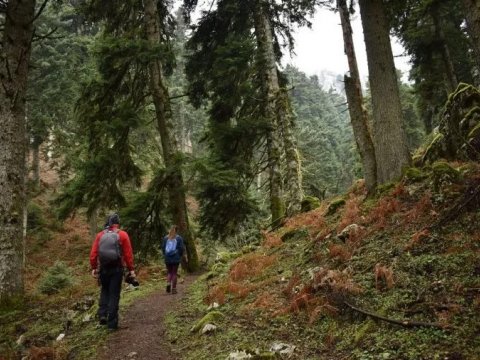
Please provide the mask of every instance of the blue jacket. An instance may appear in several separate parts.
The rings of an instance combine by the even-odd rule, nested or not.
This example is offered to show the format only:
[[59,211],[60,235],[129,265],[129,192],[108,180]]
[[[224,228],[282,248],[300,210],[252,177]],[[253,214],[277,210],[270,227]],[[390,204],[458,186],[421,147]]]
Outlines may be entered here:
[[167,255],[166,252],[166,245],[168,240],[168,236],[164,236],[162,243],[162,252],[164,256],[166,265],[167,264],[179,264],[181,261],[184,251],[184,247],[183,238],[177,234],[176,238],[177,244],[176,248],[176,252],[173,254]]

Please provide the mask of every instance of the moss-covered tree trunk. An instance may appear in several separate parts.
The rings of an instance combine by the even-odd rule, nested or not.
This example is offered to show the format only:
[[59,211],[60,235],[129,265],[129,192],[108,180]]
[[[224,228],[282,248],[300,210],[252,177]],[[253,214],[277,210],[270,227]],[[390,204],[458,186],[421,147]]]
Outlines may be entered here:
[[303,197],[301,163],[298,149],[293,131],[294,127],[294,118],[289,99],[286,89],[281,89],[277,97],[277,118],[281,130],[284,150],[285,154],[285,170],[284,187],[286,210],[286,214],[289,216],[296,214],[301,210],[301,204]]
[[[193,237],[190,229],[187,212],[185,190],[183,180],[180,155],[178,150],[173,128],[171,105],[167,88],[165,83],[160,59],[154,57],[149,64],[150,82],[150,88],[156,112],[157,124],[161,140],[162,150],[167,173],[169,192],[169,200],[174,220],[178,228],[179,232],[184,238],[188,260],[187,263],[187,270],[192,271],[197,270],[199,265],[198,257]],[[145,17],[147,34],[147,38],[153,47],[158,46],[161,42],[161,36],[158,10],[155,0],[145,0]]]
[[462,3],[464,10],[465,17],[467,25],[467,30],[471,40],[472,46],[474,50],[475,55],[475,59],[479,72],[480,70],[480,2],[477,0],[462,0]]
[[255,7],[254,18],[255,33],[257,41],[258,51],[257,57],[264,102],[263,113],[269,124],[269,130],[267,134],[267,149],[269,176],[270,206],[272,217],[272,223],[276,224],[285,216],[285,204],[283,196],[283,184],[281,166],[282,142],[280,128],[277,118],[276,111],[276,101],[280,90],[274,51],[273,44],[272,32],[269,20],[265,13],[262,1],[259,1]]
[[346,0],[338,0],[337,5],[340,15],[345,47],[345,54],[347,55],[350,73],[350,76],[345,75],[345,87],[346,95],[349,107],[349,112],[354,135],[356,142],[362,161],[366,187],[369,194],[375,189],[377,182],[377,167],[374,147],[368,124],[367,113],[363,107],[363,97],[358,67],[353,40],[353,33],[350,20],[350,16]]
[[2,55],[0,59],[0,205],[0,300],[5,300],[23,293],[23,221],[25,202],[25,154],[26,150],[25,135],[25,102],[33,25],[35,4],[35,0],[9,0],[7,4],[2,43]]
[[373,136],[377,165],[377,180],[379,184],[391,181],[401,175],[402,168],[410,163],[410,155],[408,150],[396,73],[389,34],[389,27],[382,0],[361,0],[359,1],[367,55],[373,111]]

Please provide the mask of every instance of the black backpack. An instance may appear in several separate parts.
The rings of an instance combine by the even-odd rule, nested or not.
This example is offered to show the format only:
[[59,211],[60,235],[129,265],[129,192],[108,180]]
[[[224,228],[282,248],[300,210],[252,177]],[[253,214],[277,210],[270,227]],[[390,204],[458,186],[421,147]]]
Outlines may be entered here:
[[106,229],[102,235],[99,241],[99,246],[98,253],[100,265],[105,267],[112,266],[121,265],[121,256],[120,237],[117,230],[110,230]]

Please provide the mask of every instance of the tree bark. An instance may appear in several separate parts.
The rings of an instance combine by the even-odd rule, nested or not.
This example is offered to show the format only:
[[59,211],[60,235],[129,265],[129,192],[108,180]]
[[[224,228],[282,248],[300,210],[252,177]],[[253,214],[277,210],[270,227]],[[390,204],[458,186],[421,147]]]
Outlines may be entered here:
[[340,15],[344,41],[345,45],[345,54],[347,55],[350,73],[350,76],[345,75],[345,87],[346,95],[349,106],[349,110],[352,127],[358,150],[361,156],[366,186],[368,193],[372,193],[376,187],[377,181],[377,166],[374,146],[368,125],[367,113],[363,106],[363,97],[356,55],[353,40],[353,32],[350,21],[350,16],[346,0],[337,0],[337,5]]
[[373,136],[377,165],[377,183],[382,184],[393,180],[401,175],[402,168],[410,163],[410,156],[407,145],[396,73],[389,34],[389,28],[382,0],[361,0],[359,1],[367,55],[373,111]]
[[32,163],[31,167],[32,173],[32,179],[35,189],[39,189],[40,187],[40,157],[39,159],[40,153],[40,146],[41,142],[36,139],[35,138],[32,144]]
[[475,60],[477,65],[477,71],[480,71],[480,2],[477,0],[462,0],[462,4],[464,9],[465,17],[467,25],[467,31],[470,37],[475,56]]
[[[273,223],[279,223],[286,213],[290,215],[299,211],[302,198],[301,173],[298,153],[292,132],[293,122],[288,96],[280,87],[274,50],[271,23],[266,13],[265,4],[260,0],[255,7],[254,18],[255,35],[257,40],[258,52],[258,60],[263,98],[265,105],[263,109],[264,116],[269,122],[269,130],[267,134],[267,150],[269,174],[270,206]],[[282,149],[285,154],[286,164],[285,184],[282,178]],[[284,194],[287,201],[285,203]]]
[[301,163],[299,153],[293,132],[294,124],[294,117],[292,112],[288,95],[285,89],[282,89],[278,95],[276,108],[283,140],[283,144],[285,155],[285,173],[284,186],[286,209],[286,215],[291,216],[301,211],[301,204],[303,197]]
[[436,7],[432,6],[431,11],[431,15],[433,20],[435,32],[437,38],[440,46],[441,55],[445,68],[445,73],[447,85],[447,89],[449,93],[455,91],[458,85],[458,80],[456,75],[454,66],[448,45],[445,36],[442,26],[441,20]]
[[254,19],[255,33],[257,41],[258,51],[258,59],[260,71],[262,72],[260,78],[265,105],[263,110],[265,118],[269,121],[269,130],[267,134],[267,150],[269,174],[270,206],[273,224],[279,222],[285,215],[285,205],[283,197],[283,184],[281,168],[281,137],[280,130],[276,115],[275,101],[279,91],[279,85],[275,60],[272,63],[271,58],[276,59],[273,50],[270,24],[264,12],[262,4],[260,0],[255,7]]
[[[180,233],[184,239],[188,259],[187,264],[187,270],[194,271],[198,269],[199,264],[198,257],[194,241],[189,225],[186,203],[186,198],[181,167],[181,161],[174,133],[174,129],[172,121],[172,114],[168,91],[165,83],[160,59],[156,58],[149,63],[150,83],[150,88],[156,112],[157,124],[160,136],[166,170],[167,181],[169,193],[169,200],[174,220]],[[147,39],[154,47],[161,43],[161,37],[158,11],[155,0],[145,0],[145,15]]]
[[3,35],[3,46],[0,61],[0,190],[0,300],[7,300],[23,293],[23,221],[25,202],[25,136],[26,131],[25,122],[25,102],[28,72],[28,66],[30,54],[35,4],[35,0],[9,0],[7,5]]

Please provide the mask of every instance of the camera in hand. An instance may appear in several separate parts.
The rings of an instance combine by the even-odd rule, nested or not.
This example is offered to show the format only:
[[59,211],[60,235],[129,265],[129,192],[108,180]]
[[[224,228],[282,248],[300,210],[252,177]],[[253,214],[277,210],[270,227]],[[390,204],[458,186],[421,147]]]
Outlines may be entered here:
[[133,276],[129,274],[127,274],[125,278],[125,282],[132,285],[132,286],[137,287],[139,286],[139,283],[137,279]]

